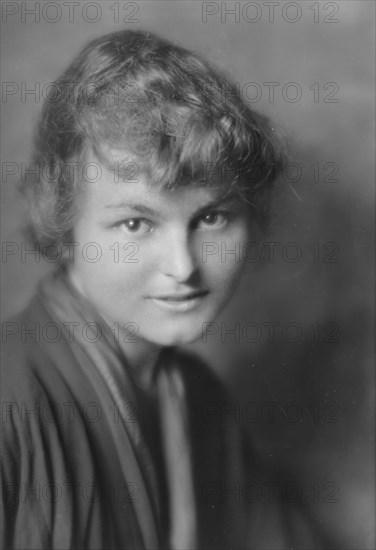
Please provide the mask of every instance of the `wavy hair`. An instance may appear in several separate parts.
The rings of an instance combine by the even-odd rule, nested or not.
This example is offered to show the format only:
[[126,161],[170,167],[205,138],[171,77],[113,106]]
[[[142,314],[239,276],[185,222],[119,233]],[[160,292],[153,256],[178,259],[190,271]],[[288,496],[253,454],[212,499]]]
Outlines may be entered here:
[[28,200],[30,220],[28,228],[30,237],[44,248],[52,244],[59,245],[71,239],[83,186],[80,171],[71,167],[82,167],[89,147],[102,163],[108,163],[103,146],[120,151],[147,175],[150,184],[171,190],[184,185],[223,185],[224,192],[235,189],[250,206],[250,213],[261,227],[267,222],[272,184],[283,168],[285,159],[284,142],[278,138],[268,119],[248,106],[232,81],[197,54],[175,45],[149,32],[124,30],[91,41],[62,75],[52,85],[42,110],[34,141],[33,165],[38,167],[39,178],[25,178],[20,187]]

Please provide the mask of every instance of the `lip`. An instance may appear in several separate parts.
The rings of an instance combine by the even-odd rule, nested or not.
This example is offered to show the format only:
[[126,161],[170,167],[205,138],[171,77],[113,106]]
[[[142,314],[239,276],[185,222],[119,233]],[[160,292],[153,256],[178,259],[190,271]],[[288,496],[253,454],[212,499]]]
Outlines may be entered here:
[[153,296],[150,298],[158,300],[177,301],[185,301],[206,295],[209,292],[205,290],[200,290],[202,291],[194,291],[186,293],[181,293],[173,294],[158,296]]
[[169,295],[154,297],[150,297],[151,300],[161,308],[168,311],[180,311],[185,312],[194,309],[200,305],[205,297],[208,293],[208,291],[197,291],[183,294],[179,294]]

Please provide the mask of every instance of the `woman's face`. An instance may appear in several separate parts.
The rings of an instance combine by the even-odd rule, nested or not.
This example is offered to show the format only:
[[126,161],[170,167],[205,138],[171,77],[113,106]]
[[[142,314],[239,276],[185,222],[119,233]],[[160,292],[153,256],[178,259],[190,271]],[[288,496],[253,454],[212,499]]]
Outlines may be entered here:
[[[117,172],[99,163],[92,153],[86,160],[96,164],[100,177],[94,182],[87,182],[78,222],[75,227],[74,239],[76,243],[75,260],[71,267],[71,276],[74,283],[105,319],[133,335],[137,340],[165,346],[189,343],[199,339],[207,323],[212,322],[228,301],[235,289],[244,265],[241,252],[249,237],[249,209],[236,197],[221,204],[212,204],[224,190],[220,188],[187,187],[169,191],[153,189],[141,174],[137,174],[138,181],[119,181]],[[116,160],[116,151],[111,157]]]

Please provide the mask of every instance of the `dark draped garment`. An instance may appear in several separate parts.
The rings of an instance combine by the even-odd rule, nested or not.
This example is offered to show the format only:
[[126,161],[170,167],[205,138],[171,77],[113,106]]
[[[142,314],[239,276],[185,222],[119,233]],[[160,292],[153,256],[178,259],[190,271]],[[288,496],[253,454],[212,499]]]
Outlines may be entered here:
[[35,549],[202,549],[289,548],[297,532],[303,543],[299,548],[321,548],[320,543],[312,542],[309,522],[302,521],[297,528],[296,514],[275,502],[253,499],[247,491],[252,481],[271,480],[271,475],[241,433],[238,422],[227,422],[217,411],[230,400],[219,380],[199,358],[175,348],[167,348],[162,351],[148,387],[141,383],[123,353],[116,333],[70,284],[64,270],[60,269],[41,283],[37,293],[24,312],[3,326],[4,357],[2,364],[2,532],[4,548]]

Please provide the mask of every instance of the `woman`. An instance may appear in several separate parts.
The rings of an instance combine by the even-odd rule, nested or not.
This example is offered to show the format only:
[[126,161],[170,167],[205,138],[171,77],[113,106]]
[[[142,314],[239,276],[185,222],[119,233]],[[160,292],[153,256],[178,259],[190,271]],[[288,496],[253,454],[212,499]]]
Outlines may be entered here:
[[229,80],[196,55],[146,32],[121,31],[92,41],[53,86],[42,113],[35,142],[34,162],[40,177],[26,181],[22,189],[28,201],[30,216],[29,235],[45,255],[60,258],[58,269],[40,284],[37,294],[20,317],[7,324],[6,360],[3,364],[4,410],[4,539],[6,548],[169,548],[173,549],[270,547],[291,544],[292,538],[273,503],[258,503],[247,494],[252,480],[272,479],[240,435],[237,424],[227,423],[214,411],[229,398],[219,382],[201,360],[182,351],[177,346],[198,340],[230,299],[241,275],[244,261],[222,262],[217,250],[244,245],[266,221],[271,186],[283,166],[283,152],[267,120],[249,109]]

